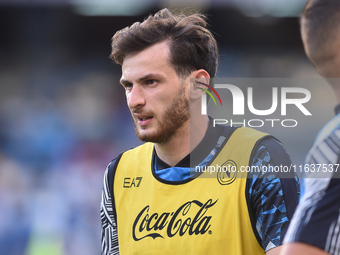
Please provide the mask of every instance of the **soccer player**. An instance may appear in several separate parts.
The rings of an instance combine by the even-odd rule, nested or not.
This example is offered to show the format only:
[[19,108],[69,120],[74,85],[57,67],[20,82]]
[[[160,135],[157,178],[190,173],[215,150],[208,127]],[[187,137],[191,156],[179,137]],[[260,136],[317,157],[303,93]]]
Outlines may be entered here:
[[202,171],[195,172],[189,167],[230,166],[239,168],[243,166],[291,166],[291,161],[281,143],[271,136],[245,127],[238,128],[219,125],[213,126],[213,119],[201,114],[201,97],[210,79],[215,77],[218,59],[218,51],[217,44],[211,32],[206,28],[207,24],[204,16],[199,14],[186,15],[182,14],[175,15],[165,8],[147,18],[142,24],[138,22],[119,31],[113,36],[111,58],[123,67],[120,81],[126,92],[127,103],[132,115],[137,136],[144,144],[121,154],[109,164],[105,174],[101,208],[102,234],[102,254],[224,254],[237,255],[278,254],[281,244],[298,201],[298,179],[283,179],[273,172],[248,173],[247,178],[233,178],[233,173],[229,171],[212,175]]
[[[313,146],[307,156],[306,161],[306,165],[319,164],[326,166],[327,171],[315,177],[310,173],[306,173],[302,183],[302,196],[284,242],[286,243],[283,250],[282,254],[287,255],[307,254],[309,255],[340,254],[340,181],[338,171],[340,151],[340,104],[334,109],[337,115],[325,125],[318,135]],[[339,104],[340,100],[340,86],[339,82],[340,72],[340,0],[312,0],[307,3],[301,17],[301,30],[304,47],[307,55],[322,76],[326,78],[333,89]]]

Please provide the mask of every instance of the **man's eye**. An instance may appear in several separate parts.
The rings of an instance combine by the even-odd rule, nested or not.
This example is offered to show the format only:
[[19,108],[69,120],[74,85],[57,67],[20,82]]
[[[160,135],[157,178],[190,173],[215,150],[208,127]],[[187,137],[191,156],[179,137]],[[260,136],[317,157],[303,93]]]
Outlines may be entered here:
[[122,84],[125,89],[127,90],[132,88],[133,86],[133,84],[131,83],[126,83]]
[[157,84],[157,80],[151,79],[149,80],[148,81],[147,79],[146,84],[151,85],[155,84],[156,82]]

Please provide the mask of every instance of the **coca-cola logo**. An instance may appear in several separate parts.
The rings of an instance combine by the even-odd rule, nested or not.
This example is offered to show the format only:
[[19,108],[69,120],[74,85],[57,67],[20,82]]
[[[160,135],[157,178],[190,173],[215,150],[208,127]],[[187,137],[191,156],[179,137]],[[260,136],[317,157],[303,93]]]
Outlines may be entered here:
[[[197,200],[188,201],[179,207],[176,211],[159,213],[156,212],[151,214],[149,205],[144,207],[137,216],[133,224],[132,234],[135,242],[147,237],[158,238],[156,237],[166,238],[158,232],[166,228],[166,235],[170,238],[176,235],[183,236],[184,234],[193,235],[205,234],[211,227],[210,221],[212,217],[207,215],[206,216],[208,209],[215,205],[218,199],[212,203],[212,199],[209,199],[205,204]],[[192,211],[197,213],[192,218],[187,214]]]

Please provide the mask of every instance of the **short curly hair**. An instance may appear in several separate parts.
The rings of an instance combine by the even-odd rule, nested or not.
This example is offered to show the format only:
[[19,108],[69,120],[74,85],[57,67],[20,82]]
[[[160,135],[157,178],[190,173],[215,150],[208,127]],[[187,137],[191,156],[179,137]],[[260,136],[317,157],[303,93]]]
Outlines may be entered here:
[[207,28],[206,16],[197,13],[189,15],[180,14],[176,15],[165,8],[152,15],[151,15],[142,22],[136,22],[130,26],[116,32],[112,39],[112,51],[110,57],[115,63],[122,65],[126,56],[133,53],[137,53],[145,49],[158,43],[166,41],[169,42],[170,52],[170,62],[174,68],[178,76],[184,77],[189,75],[193,70],[203,69],[207,71],[211,78],[215,77],[218,63],[218,49],[216,41],[212,33]]

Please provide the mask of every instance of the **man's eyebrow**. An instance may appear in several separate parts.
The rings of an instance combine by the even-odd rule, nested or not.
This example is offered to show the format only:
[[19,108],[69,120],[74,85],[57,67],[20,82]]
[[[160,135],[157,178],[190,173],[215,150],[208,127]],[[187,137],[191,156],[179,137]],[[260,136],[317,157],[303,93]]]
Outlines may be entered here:
[[138,79],[139,83],[140,82],[147,80],[151,78],[162,78],[163,76],[163,75],[155,73],[150,73]]
[[128,82],[130,81],[124,79],[120,79],[120,83],[123,85],[130,83],[132,82]]
[[[138,82],[142,82],[151,78],[158,78],[158,79],[163,77],[163,75],[162,74],[150,73],[142,77],[137,80]],[[120,83],[124,85],[124,84],[133,83],[129,81],[124,79],[122,79],[121,78]]]

